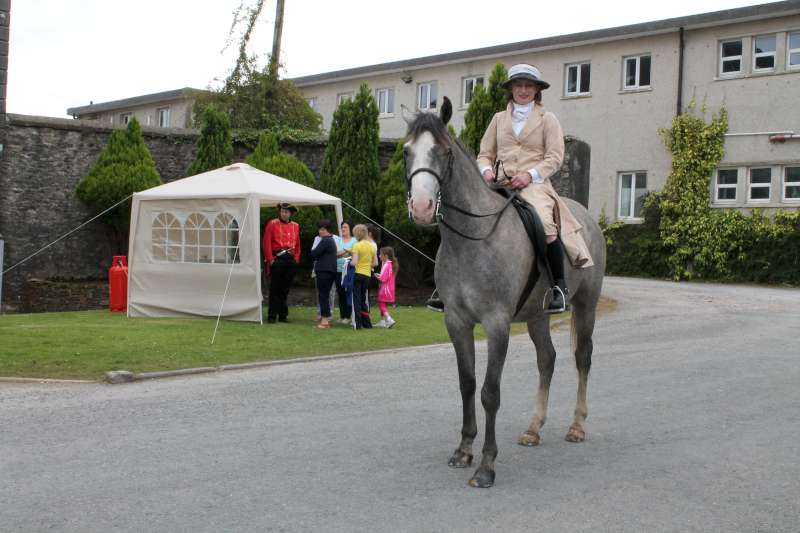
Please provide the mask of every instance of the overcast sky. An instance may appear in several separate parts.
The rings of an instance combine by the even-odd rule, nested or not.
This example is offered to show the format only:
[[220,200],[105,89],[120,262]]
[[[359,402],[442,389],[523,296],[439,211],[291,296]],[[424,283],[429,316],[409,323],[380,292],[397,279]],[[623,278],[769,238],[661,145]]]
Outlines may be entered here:
[[[234,11],[242,0],[12,0],[7,110],[12,113],[65,117],[67,108],[185,87],[203,88],[216,86],[233,64],[236,46],[223,53]],[[765,3],[751,0],[672,0],[665,2],[626,0],[601,2],[580,0],[541,2],[500,0],[478,3],[455,0],[286,0],[281,57],[284,77],[295,77],[366,65],[636,23]],[[270,52],[276,2],[268,0],[254,39],[254,51],[265,56]],[[479,11],[469,6],[483,5]]]

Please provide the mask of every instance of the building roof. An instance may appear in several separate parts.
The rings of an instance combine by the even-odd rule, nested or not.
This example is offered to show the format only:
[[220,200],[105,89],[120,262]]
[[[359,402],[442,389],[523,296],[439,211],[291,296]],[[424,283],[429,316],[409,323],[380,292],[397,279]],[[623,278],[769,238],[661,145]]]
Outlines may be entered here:
[[184,88],[133,97],[124,99],[76,107],[67,109],[67,114],[75,116],[127,108],[165,101],[182,99],[191,97],[196,93],[205,91],[188,87]]
[[462,51],[422,57],[293,78],[293,82],[299,87],[307,87],[319,84],[362,78],[366,76],[408,71],[434,66],[493,58],[608,41],[627,39],[637,36],[650,35],[674,32],[682,28],[686,30],[696,29],[740,22],[800,14],[800,0],[789,0],[771,3],[629,25],[537,39]]

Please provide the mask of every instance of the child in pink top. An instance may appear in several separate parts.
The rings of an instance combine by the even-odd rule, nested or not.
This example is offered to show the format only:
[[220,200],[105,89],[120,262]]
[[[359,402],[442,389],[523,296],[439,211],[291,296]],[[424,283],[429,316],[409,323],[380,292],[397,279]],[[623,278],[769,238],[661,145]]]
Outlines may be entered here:
[[388,313],[388,308],[387,304],[395,302],[395,281],[396,275],[399,269],[399,265],[392,247],[382,247],[379,252],[379,257],[382,263],[382,267],[380,273],[375,275],[380,282],[377,298],[381,319],[377,325],[379,327],[391,328],[396,322]]

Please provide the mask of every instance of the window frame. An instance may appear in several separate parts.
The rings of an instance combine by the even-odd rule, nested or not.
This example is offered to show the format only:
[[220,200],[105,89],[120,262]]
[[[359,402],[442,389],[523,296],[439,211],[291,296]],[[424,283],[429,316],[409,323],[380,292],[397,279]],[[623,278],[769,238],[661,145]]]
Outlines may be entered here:
[[[747,192],[746,203],[768,203],[772,201],[772,193],[773,167],[771,166],[753,166],[747,168]],[[770,172],[770,179],[769,183],[759,183],[754,185],[752,181],[752,174],[753,170],[761,170],[767,168]],[[752,192],[754,188],[758,189],[762,189],[766,188],[768,192],[767,198],[752,198]]]
[[[647,194],[647,170],[636,170],[634,171],[618,171],[617,176],[617,219],[624,221],[641,221],[645,218],[641,212],[639,216],[636,216],[635,208],[636,204],[636,179],[643,174],[645,182],[643,190],[645,195]],[[631,176],[630,212],[626,215],[622,215],[622,207],[623,177],[627,175]]]
[[[622,85],[623,91],[628,91],[647,90],[652,89],[652,54],[648,53],[641,53],[643,54],[625,56],[623,57],[622,66]],[[649,72],[649,83],[646,85],[641,85],[640,81],[641,73],[641,60],[646,57],[650,59]],[[635,60],[635,85],[627,85],[627,66],[629,60]]]
[[[417,84],[416,99],[417,109],[420,111],[435,112],[438,108],[438,80],[433,80],[431,81],[421,82]],[[427,107],[423,107],[420,105],[421,101],[421,92],[423,87],[427,87]],[[431,107],[431,87],[435,88],[436,96],[433,101],[434,105]]]
[[[726,168],[718,168],[715,173],[713,199],[712,203],[720,205],[735,204],[738,202],[739,171],[739,167],[730,167]],[[726,171],[736,171],[736,183],[732,184],[720,184],[719,179],[720,173]],[[719,189],[734,189],[734,199],[723,199],[719,198]]]
[[[591,61],[583,61],[581,62],[569,63],[565,65],[564,76],[564,97],[570,97],[587,96],[591,95]],[[576,92],[569,92],[569,73],[571,68],[575,67],[577,72],[576,79]],[[581,91],[582,79],[583,81],[582,73],[584,64],[589,67],[589,71],[588,75],[589,79],[589,86],[587,91]]]
[[[800,30],[795,31],[791,31],[787,32],[786,47],[787,52],[786,59],[786,70],[795,70],[800,69],[800,60],[798,60],[798,63],[793,65],[791,62],[791,57],[792,53],[800,55],[800,46],[797,48],[791,48],[791,36],[796,35],[799,42],[800,40]],[[798,44],[800,45],[800,41]]]
[[306,101],[310,108],[316,112],[320,112],[318,110],[318,99],[315,95],[314,97],[310,97],[306,98]]
[[[481,80],[479,85],[485,88],[486,86],[485,76],[481,75],[473,75],[471,76],[467,76],[462,78],[461,89],[462,87],[461,100],[461,107],[468,107],[471,102],[474,92],[475,88],[478,84],[478,80]],[[469,91],[470,101],[468,102],[466,101],[467,95],[467,83],[471,81],[472,83],[472,88],[470,92]]]
[[[796,203],[800,202],[800,197],[796,198],[789,198],[786,194],[788,187],[796,187],[800,190],[800,164],[790,164],[782,166],[781,179],[782,202],[789,203]],[[798,181],[788,182],[792,185],[787,184],[787,176],[789,168],[794,168],[798,169]]]
[[120,113],[119,116],[119,121],[121,125],[127,125],[132,117],[133,116],[131,112],[126,112],[124,113]]
[[[744,56],[744,38],[740,38],[720,40],[719,45],[719,64],[718,75],[721,77],[725,77],[738,76],[743,74]],[[738,42],[740,46],[740,55],[736,56],[723,56],[723,49],[725,44],[733,43]],[[731,61],[739,61],[739,70],[726,72],[724,70],[724,64]]]
[[[156,115],[158,126],[161,128],[168,128],[172,126],[170,126],[171,120],[171,110],[169,106],[164,106],[166,107],[161,107],[156,109]],[[162,125],[162,120],[161,120],[163,111],[167,118],[166,125]]]
[[[775,72],[777,65],[777,35],[773,33],[774,34],[766,34],[754,35],[752,39],[751,38],[752,44],[751,50],[752,56],[752,73],[762,73]],[[770,52],[756,52],[756,49],[758,38],[771,37],[774,43],[773,50]],[[758,68],[756,65],[757,60],[764,57],[772,57],[772,67],[766,68]]]
[[[379,117],[389,117],[394,116],[395,92],[394,87],[383,87],[375,90],[375,97],[379,112]],[[387,95],[386,99],[387,105],[387,111],[382,111],[380,103],[380,93],[384,91]]]
[[336,107],[337,107],[342,104],[345,99],[350,100],[354,97],[354,92],[352,91],[348,91],[350,92],[337,93],[336,98]]

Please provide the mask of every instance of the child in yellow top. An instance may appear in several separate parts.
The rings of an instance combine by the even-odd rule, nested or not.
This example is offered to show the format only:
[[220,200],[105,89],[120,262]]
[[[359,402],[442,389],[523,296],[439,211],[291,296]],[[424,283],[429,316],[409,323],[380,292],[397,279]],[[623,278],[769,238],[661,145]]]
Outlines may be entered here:
[[353,227],[353,234],[358,241],[351,249],[352,257],[351,261],[355,268],[355,272],[353,296],[353,304],[356,329],[371,329],[372,325],[370,319],[367,298],[367,289],[371,276],[371,268],[377,265],[377,256],[375,248],[367,238],[368,231],[365,225],[360,224]]

